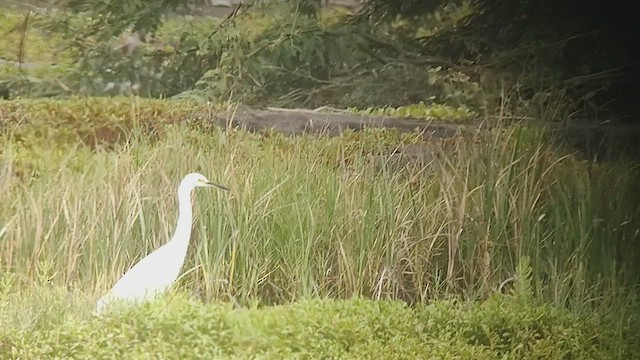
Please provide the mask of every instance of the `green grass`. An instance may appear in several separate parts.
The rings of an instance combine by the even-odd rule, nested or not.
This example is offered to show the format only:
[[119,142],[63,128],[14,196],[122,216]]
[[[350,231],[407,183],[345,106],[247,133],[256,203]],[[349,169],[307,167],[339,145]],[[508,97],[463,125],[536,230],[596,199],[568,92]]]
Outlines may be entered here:
[[[166,321],[181,322],[208,313],[225,313],[214,305],[199,305],[224,301],[244,305],[285,304],[311,298],[401,300],[415,305],[454,294],[471,300],[484,298],[516,274],[520,258],[529,257],[532,265],[529,311],[535,314],[538,304],[548,304],[580,317],[600,313],[607,322],[607,342],[637,344],[634,334],[637,305],[631,285],[639,281],[637,236],[640,223],[637,187],[640,169],[627,162],[593,163],[548,145],[543,132],[522,128],[500,129],[489,133],[433,144],[433,159],[425,163],[404,163],[390,155],[398,147],[419,142],[420,136],[373,130],[333,138],[305,136],[287,137],[271,133],[257,135],[234,129],[225,130],[177,121],[204,109],[187,103],[115,98],[24,103],[0,102],[3,127],[0,139],[0,263],[6,290],[0,299],[2,318],[17,314],[3,329],[33,331],[17,338],[47,347],[58,335],[71,343],[88,329],[98,328],[99,320],[87,320],[98,296],[108,289],[120,275],[143,256],[167,241],[176,221],[176,185],[184,174],[196,170],[231,188],[231,192],[197,191],[192,242],[179,289],[198,300],[170,311]],[[114,127],[120,120],[124,137],[114,144],[93,146],[73,135],[104,122]],[[147,330],[163,319],[143,320],[152,311],[145,307],[138,315],[143,322],[126,330],[128,335],[139,326]],[[63,129],[68,135],[59,147],[46,134]],[[399,326],[419,310],[405,310],[389,327]],[[461,340],[445,331],[440,335],[454,342],[442,345],[465,349]],[[243,346],[243,333],[234,334],[232,350]],[[85,338],[98,344],[106,333],[91,333]],[[430,332],[416,333],[402,341],[426,338]],[[21,317],[15,306],[31,306]],[[477,331],[484,329],[481,315],[477,315]],[[494,315],[501,317],[500,307],[492,303]],[[375,349],[376,343],[364,338],[361,342]],[[126,314],[108,328],[115,331]],[[489,358],[494,348],[477,353]],[[592,329],[569,327],[580,334]],[[447,315],[456,324],[458,312]],[[314,310],[322,314],[329,302]],[[375,307],[347,302],[345,306]],[[152,338],[143,349],[156,346]],[[100,351],[92,345],[81,351]],[[292,315],[291,325],[303,315]]]
[[[395,164],[389,154],[400,145],[417,142],[418,137],[377,130],[331,138],[301,137],[289,138],[275,134],[264,137],[234,130],[200,129],[171,123],[171,116],[180,117],[155,101],[132,102],[79,99],[75,101],[39,102],[43,106],[21,107],[21,113],[8,101],[4,107],[20,115],[21,122],[12,117],[2,144],[2,194],[0,212],[6,227],[0,251],[3,267],[32,276],[41,262],[50,263],[60,284],[78,283],[97,294],[143,254],[163,243],[176,222],[175,188],[182,175],[197,169],[233,190],[227,195],[199,192],[190,267],[198,266],[184,281],[207,299],[223,297],[279,302],[312,295],[346,297],[357,295],[422,301],[440,292],[443,284],[453,290],[491,288],[513,275],[518,256],[531,256],[541,295],[562,305],[583,298],[598,278],[636,280],[635,268],[627,268],[639,254],[631,245],[639,225],[636,190],[638,171],[627,164],[593,164],[554,151],[532,130],[512,130],[476,139],[477,144],[465,139],[454,140],[445,150],[456,156],[440,156],[428,164]],[[59,148],[37,136],[57,131],[47,119],[67,119],[57,124],[71,133],[95,123],[121,121],[130,142],[99,150],[69,142]],[[30,129],[35,136],[16,140],[13,134]],[[155,114],[158,127],[149,129],[143,125]],[[79,115],[84,105],[86,116],[66,117],[66,108]],[[12,175],[24,174],[22,181]],[[152,131],[151,137],[139,131]]]

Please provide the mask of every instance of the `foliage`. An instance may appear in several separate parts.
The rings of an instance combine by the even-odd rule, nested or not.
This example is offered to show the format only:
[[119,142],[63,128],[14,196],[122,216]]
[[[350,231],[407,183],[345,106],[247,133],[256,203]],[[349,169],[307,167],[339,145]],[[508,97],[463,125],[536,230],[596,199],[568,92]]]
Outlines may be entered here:
[[[3,9],[0,12],[0,31],[3,35],[0,39],[0,58],[4,60],[29,62],[40,61],[54,61],[56,52],[54,39],[47,39],[39,32],[37,27],[34,27],[34,22],[37,22],[37,15],[28,16],[25,14],[7,11]],[[24,39],[22,28],[26,23],[28,39]],[[25,50],[21,47],[29,45]],[[30,35],[29,32],[35,32]],[[26,42],[21,44],[23,40]]]
[[59,93],[61,89],[59,78],[70,70],[70,62],[67,55],[63,53],[59,47],[61,39],[57,34],[46,34],[39,25],[43,18],[42,14],[33,12],[19,13],[5,10],[0,8],[0,67],[0,91],[4,90],[8,95],[17,95],[31,92],[44,96],[51,93]]
[[[260,308],[232,308],[230,304],[218,303],[206,305],[180,294],[135,308],[116,309],[103,317],[80,315],[73,309],[66,309],[68,319],[33,325],[23,329],[2,327],[0,351],[10,358],[102,358],[117,355],[123,358],[155,357],[192,359],[199,358],[379,358],[412,359],[458,357],[480,359],[510,358],[527,359],[552,358],[607,359],[624,359],[632,357],[639,349],[637,335],[621,336],[614,325],[600,315],[579,316],[548,306],[531,306],[510,296],[495,295],[480,303],[471,304],[458,301],[445,300],[411,308],[400,302],[366,300],[357,298],[348,300],[304,300],[290,305]],[[623,325],[625,331],[630,329],[630,321]],[[2,297],[0,304],[6,304],[7,297]]]
[[[602,2],[564,1],[529,1],[473,0],[468,2],[452,1],[366,0],[359,17],[375,22],[400,17],[404,19],[416,19],[431,13],[447,16],[445,9],[470,3],[474,11],[448,30],[415,39],[422,44],[422,52],[441,56],[460,66],[477,68],[466,71],[468,75],[498,77],[481,86],[491,95],[492,82],[497,81],[497,85],[516,99],[531,101],[537,106],[536,94],[560,91],[565,93],[570,100],[566,107],[572,117],[580,113],[599,114],[603,107],[616,113],[637,112],[633,93],[638,89],[630,90],[628,84],[630,79],[638,80],[639,74],[635,65],[640,59],[636,44],[638,33],[635,17],[624,10],[624,3],[608,4]],[[559,116],[558,120],[565,120],[567,116]]]
[[[255,1],[245,4],[236,15],[222,22],[215,20],[177,20],[170,11],[183,5],[174,0],[157,1],[141,0],[72,2],[66,1],[64,11],[53,11],[47,21],[40,21],[55,39],[61,38],[73,58],[73,68],[56,66],[56,79],[46,79],[47,65],[35,78],[8,72],[3,83],[16,95],[57,95],[78,93],[100,95],[131,94],[156,97],[174,96],[236,100],[254,105],[297,106],[314,107],[325,105],[362,108],[407,106],[422,101],[492,112],[506,99],[519,106],[518,113],[556,121],[574,117],[582,111],[598,111],[602,99],[628,97],[616,86],[623,77],[611,69],[623,68],[633,60],[633,53],[617,47],[615,41],[605,41],[613,32],[608,28],[598,31],[577,18],[568,22],[556,20],[576,12],[591,13],[598,9],[552,3],[489,1],[367,1],[358,16],[332,16],[330,11],[320,11],[318,0]],[[551,119],[539,111],[559,105],[562,109]],[[607,45],[595,46],[586,56],[580,52],[589,41]],[[556,16],[546,16],[550,8]]]
[[[313,100],[314,93],[319,93],[323,87],[343,91],[354,77],[353,73],[357,67],[367,61],[365,54],[358,49],[365,44],[358,30],[344,28],[331,31],[325,30],[315,20],[283,17],[270,24],[256,39],[234,44],[234,47],[224,54],[220,61],[220,66],[206,75],[200,82],[208,91],[215,90],[211,95],[222,97],[234,94],[242,98],[250,96],[260,103],[270,98],[276,100],[281,97],[290,102],[308,103]],[[291,29],[287,34],[283,29]]]
[[374,17],[377,19],[394,18],[398,16],[405,17],[412,17],[414,16],[433,12],[439,8],[443,2],[442,0],[431,0],[427,1],[421,0],[397,0],[393,1],[365,1],[360,13],[365,16]]
[[204,107],[193,102],[149,99],[135,99],[123,97],[113,97],[91,98],[75,97],[62,101],[43,99],[7,101],[0,101],[0,123],[11,130],[9,135],[13,143],[26,148],[39,147],[50,148],[63,147],[67,145],[74,146],[78,142],[94,147],[101,145],[110,145],[124,141],[137,129],[154,136],[161,135],[157,133],[163,124],[186,121],[204,111]]
[[101,1],[95,0],[89,1],[69,0],[65,0],[63,6],[65,8],[86,15],[88,21],[85,35],[97,35],[96,41],[101,42],[107,41],[114,37],[118,36],[129,29],[133,32],[139,32],[143,34],[152,33],[161,25],[161,18],[164,13],[169,10],[176,9],[182,1],[176,0],[148,1],[139,0],[109,1]]
[[[284,5],[278,2],[258,1],[246,5],[235,17],[222,21],[206,18],[195,20],[163,20],[164,13],[155,4],[144,12],[135,12],[145,1],[135,0],[118,5],[109,1],[93,6],[91,2],[68,2],[68,8],[74,11],[52,11],[47,19],[38,22],[40,28],[60,37],[76,65],[59,79],[65,87],[58,87],[58,93],[105,95],[126,94],[159,97],[177,96],[205,99],[231,99],[254,105],[296,106],[315,107],[327,104],[340,107],[399,106],[421,102],[483,108],[488,104],[478,83],[459,70],[443,67],[441,61],[432,62],[416,53],[410,37],[399,37],[394,34],[411,32],[404,23],[395,28],[374,26],[363,22],[348,22],[349,17],[339,12],[325,11],[312,15],[307,9],[317,8],[316,0],[304,4],[293,1]],[[423,29],[430,31],[444,22],[432,20]],[[33,88],[13,92],[24,95]],[[125,7],[130,2],[137,4]]]
[[218,98],[234,97],[250,104],[270,103],[274,105],[315,107],[328,104],[341,107],[398,106],[420,102],[440,102],[453,105],[485,106],[478,84],[459,71],[414,64],[420,59],[401,53],[399,58],[399,49],[383,37],[372,34],[373,30],[368,24],[338,22],[328,26],[311,18],[295,18],[278,14],[275,20],[268,24],[257,37],[240,36],[222,56],[218,67],[208,72],[198,83],[198,89],[202,92]]
[[150,34],[145,35],[142,30],[134,31],[133,27],[102,28],[100,16],[96,19],[82,15],[59,11],[49,18],[44,26],[52,31],[60,32],[68,50],[77,63],[74,69],[66,74],[65,80],[75,94],[106,95],[138,94],[143,96],[162,97],[170,96],[192,87],[212,63],[216,55],[210,52],[203,54],[199,49],[200,42],[207,37],[211,28],[217,26],[220,20],[209,18],[162,22],[158,19],[151,28],[159,27],[157,36]]
[[475,114],[467,109],[463,108],[454,108],[446,106],[441,106],[435,105],[427,106],[423,101],[418,104],[398,107],[376,108],[370,107],[366,109],[362,110],[355,108],[349,108],[348,110],[357,114],[370,115],[381,115],[400,118],[411,118],[431,120],[464,121],[475,115]]
[[[43,261],[54,269],[53,283],[74,284],[89,293],[100,293],[140,256],[164,243],[175,222],[175,181],[185,173],[199,170],[233,189],[229,196],[217,199],[200,194],[192,249],[181,285],[204,299],[234,299],[239,302],[280,303],[312,296],[343,298],[353,295],[423,302],[448,292],[477,296],[513,277],[519,256],[530,256],[535,297],[575,309],[590,309],[606,292],[637,282],[639,253],[634,245],[638,227],[638,169],[621,160],[607,164],[586,162],[575,156],[563,154],[546,143],[543,134],[531,129],[496,129],[492,132],[421,144],[422,134],[401,134],[386,130],[351,132],[332,138],[307,136],[287,137],[273,133],[251,134],[238,130],[184,125],[177,104],[154,101],[108,103],[105,99],[91,100],[5,104],[4,117],[13,119],[3,126],[0,207],[3,231],[0,254],[3,267],[31,278]],[[127,132],[126,141],[93,150],[78,137],[68,137],[64,146],[55,147],[45,134],[55,117],[58,113],[73,128],[115,114]],[[417,159],[397,156],[411,148],[422,149]],[[33,134],[33,141],[21,142],[17,134]],[[206,114],[217,109],[202,108]]]

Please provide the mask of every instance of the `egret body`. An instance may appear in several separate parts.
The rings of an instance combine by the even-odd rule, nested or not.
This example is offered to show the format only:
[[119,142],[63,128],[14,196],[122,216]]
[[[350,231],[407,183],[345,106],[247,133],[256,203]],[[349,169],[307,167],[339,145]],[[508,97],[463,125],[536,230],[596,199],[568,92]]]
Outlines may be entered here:
[[183,178],[178,189],[178,196],[179,212],[176,229],[171,240],[145,257],[126,272],[116,283],[113,288],[98,300],[96,312],[101,313],[109,303],[115,300],[123,300],[135,302],[140,302],[152,299],[164,292],[175,282],[181,270],[185,260],[191,235],[192,219],[191,193],[197,187],[215,187],[225,190],[229,190],[225,187],[212,183],[204,176],[198,173],[190,173]]

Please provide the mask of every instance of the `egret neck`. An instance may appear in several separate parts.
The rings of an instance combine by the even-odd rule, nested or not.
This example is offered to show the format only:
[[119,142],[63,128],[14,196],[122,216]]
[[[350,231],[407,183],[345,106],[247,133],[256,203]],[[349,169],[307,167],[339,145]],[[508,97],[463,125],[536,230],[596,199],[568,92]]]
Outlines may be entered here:
[[[181,183],[178,190],[178,197],[179,211],[176,229],[172,238],[171,242],[176,252],[175,257],[183,259],[182,264],[187,253],[192,227],[192,212],[191,195],[193,188],[190,184]],[[183,267],[181,263],[179,267]]]

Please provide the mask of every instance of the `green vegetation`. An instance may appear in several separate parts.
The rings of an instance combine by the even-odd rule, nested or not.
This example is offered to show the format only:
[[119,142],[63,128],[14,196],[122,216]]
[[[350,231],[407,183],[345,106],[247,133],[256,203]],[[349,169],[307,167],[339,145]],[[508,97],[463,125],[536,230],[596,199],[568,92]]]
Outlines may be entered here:
[[[1,214],[10,224],[3,237],[5,266],[32,275],[42,261],[55,266],[61,283],[78,282],[99,292],[137,257],[163,242],[174,223],[175,179],[194,169],[201,169],[232,188],[231,196],[198,201],[200,218],[196,230],[194,265],[201,265],[186,278],[207,300],[223,294],[244,302],[257,298],[266,303],[294,300],[300,296],[382,296],[419,302],[428,298],[446,284],[452,291],[491,288],[513,275],[518,256],[529,255],[533,262],[540,296],[561,305],[583,300],[598,278],[615,279],[619,271],[636,281],[632,265],[637,254],[630,241],[639,227],[636,186],[638,170],[624,163],[597,165],[563,154],[544,142],[543,133],[524,129],[480,135],[474,140],[462,138],[434,147],[432,163],[400,163],[391,156],[396,148],[421,141],[419,134],[402,135],[386,129],[347,134],[336,138],[302,136],[293,138],[271,133],[265,138],[240,131],[171,124],[179,106],[149,101],[127,103],[97,99],[43,103],[17,110],[14,102],[6,102],[5,109],[42,125],[8,122],[2,146],[7,190],[3,194]],[[81,141],[57,148],[24,130],[45,128],[56,134],[45,115],[53,113],[69,130],[84,132],[83,124],[108,124],[118,118],[124,130],[130,120],[125,142],[93,150]],[[12,180],[17,170],[29,181],[26,187]],[[158,119],[152,128],[144,126],[153,115]]]
[[[325,105],[344,108],[398,107],[422,103],[453,111],[433,111],[442,115],[456,115],[461,108],[464,117],[469,109],[483,109],[496,99],[494,95],[485,93],[477,80],[461,70],[442,66],[442,61],[410,53],[412,48],[393,44],[400,39],[388,34],[388,30],[406,31],[409,37],[423,36],[439,26],[445,28],[470,11],[466,7],[451,15],[448,21],[431,20],[417,29],[402,21],[376,29],[373,24],[347,22],[351,13],[340,11],[322,11],[318,17],[301,15],[299,7],[259,1],[247,6],[230,21],[209,18],[163,17],[166,10],[151,6],[144,13],[133,11],[140,6],[120,7],[115,3],[102,2],[93,6],[87,3],[69,2],[69,8],[29,16],[6,11],[6,24],[15,28],[13,41],[7,44],[8,57],[31,61],[29,68],[19,71],[15,64],[0,64],[6,84],[13,96],[126,95],[165,97],[175,96],[197,100],[232,100],[254,105],[319,107]],[[22,21],[28,25],[23,32],[19,26]],[[30,54],[41,54],[33,59]]]
[[612,359],[630,359],[640,350],[635,316],[623,320],[597,313],[576,315],[552,306],[537,304],[531,296],[531,270],[525,257],[518,266],[518,280],[510,295],[493,294],[483,301],[472,303],[449,299],[411,307],[400,301],[368,300],[357,297],[346,300],[319,300],[301,299],[292,304],[267,307],[239,307],[217,302],[207,305],[182,293],[172,293],[157,301],[136,307],[117,307],[101,318],[91,314],[82,293],[51,285],[48,277],[43,277],[26,290],[20,286],[17,276],[4,273],[1,279],[0,308],[0,352],[6,359],[37,358],[102,358],[116,356],[125,359],[147,358],[152,354],[166,358],[178,357],[186,359],[215,358],[371,358],[417,359],[436,358],[458,358],[491,359],[504,358],[531,359],[547,358]]
[[[0,58],[13,61],[34,62],[57,62],[59,58],[56,53],[56,39],[47,34],[34,25],[34,20],[37,16],[28,14],[28,12],[20,13],[2,9],[0,12],[0,31],[3,35],[0,39]],[[24,30],[26,24],[26,34]]]
[[304,300],[291,305],[262,308],[235,308],[222,304],[207,305],[179,296],[136,308],[117,311],[104,318],[93,317],[43,324],[34,329],[0,335],[0,351],[9,358],[104,358],[141,359],[153,354],[157,357],[191,359],[214,358],[224,359],[253,358],[281,359],[285,358],[414,359],[449,358],[496,359],[502,358],[525,359],[553,359],[568,358],[591,359],[631,358],[638,349],[622,339],[598,318],[576,317],[548,306],[531,306],[512,297],[494,296],[482,304],[471,305],[455,301],[442,301],[412,308],[400,302],[354,299],[346,301],[332,300]]
[[396,108],[391,107],[381,108],[376,108],[370,107],[366,109],[362,110],[355,108],[349,108],[350,111],[357,114],[368,115],[381,115],[398,118],[408,118],[434,120],[448,120],[453,121],[460,120],[464,121],[475,115],[473,112],[463,107],[455,108],[449,106],[435,105],[427,106],[423,101],[418,104],[407,106],[400,106]]
[[[630,359],[640,354],[640,192],[640,169],[635,161],[621,157],[598,163],[558,144],[548,129],[504,124],[522,118],[556,122],[596,112],[614,82],[609,66],[624,68],[629,59],[588,56],[576,63],[567,62],[577,39],[590,39],[592,34],[570,34],[546,22],[527,30],[525,25],[545,18],[537,11],[526,19],[515,17],[534,2],[368,0],[359,13],[319,9],[319,0],[249,1],[228,19],[176,15],[199,1],[165,0],[68,0],[47,11],[0,11],[0,96],[13,99],[0,101],[0,359],[71,358],[319,358]],[[128,267],[165,242],[175,226],[177,181],[195,170],[232,189],[227,193],[199,192],[196,197],[193,235],[183,274],[173,292],[160,300],[137,307],[121,307],[101,318],[92,314],[96,301]],[[254,133],[212,124],[244,106],[335,107],[357,114],[479,124],[480,129],[444,139],[380,129],[346,132],[339,136],[309,135],[290,137],[270,131]]]
[[[586,114],[600,116],[613,98],[621,110],[631,96],[622,90],[622,79],[632,77],[635,52],[630,49],[635,27],[625,23],[630,18],[622,12],[615,15],[624,23],[600,28],[607,20],[600,19],[594,24],[582,20],[602,13],[598,6],[563,6],[549,0],[544,6],[532,1],[519,4],[479,0],[449,1],[367,0],[360,12],[321,9],[319,0],[249,1],[233,16],[223,21],[207,16],[194,17],[176,15],[175,11],[203,4],[198,1],[167,0],[161,3],[150,0],[67,1],[55,4],[61,8],[20,14],[5,10],[0,13],[7,36],[0,41],[0,59],[28,61],[30,65],[19,72],[14,64],[0,64],[0,86],[10,88],[12,96],[128,95],[238,101],[247,104],[292,107],[317,107],[327,105],[343,108],[411,107],[423,101],[428,106],[461,108],[480,113],[494,114],[505,98],[516,104],[515,115],[555,121],[565,121]],[[563,111],[550,117],[538,110],[551,107],[559,99]],[[605,15],[617,12],[607,8]],[[613,41],[621,35],[622,42]]]
[[[244,305],[282,304],[310,298],[372,298],[421,304],[451,293],[479,300],[513,279],[522,256],[531,258],[530,313],[553,311],[551,307],[536,311],[535,303],[545,303],[580,314],[600,313],[608,325],[602,331],[615,339],[596,341],[636,344],[630,329],[637,304],[628,285],[637,282],[638,251],[632,241],[640,227],[637,192],[638,170],[626,163],[594,164],[557,150],[546,143],[544,132],[527,129],[498,130],[433,144],[430,162],[409,162],[391,156],[395,149],[422,141],[419,134],[400,134],[387,130],[369,130],[333,138],[308,136],[288,137],[272,133],[256,134],[180,121],[199,111],[216,111],[187,103],[99,98],[27,103],[2,102],[2,113],[16,115],[4,118],[0,206],[1,230],[0,256],[6,284],[2,302],[4,330],[35,329],[33,335],[10,335],[29,344],[51,344],[48,330],[37,330],[40,322],[57,324],[61,337],[71,340],[101,320],[86,320],[97,298],[136,260],[165,242],[175,223],[175,180],[188,171],[199,170],[231,188],[230,194],[202,193],[197,195],[194,235],[184,274],[177,287],[204,302],[230,301]],[[120,121],[124,136],[110,143],[87,144],[80,135],[87,127]],[[458,336],[470,336],[464,326],[482,330],[482,311],[501,309],[492,301],[474,310],[450,310],[465,324]],[[167,315],[167,321],[184,321],[209,309],[193,304]],[[590,326],[573,328],[583,322],[571,319],[568,331],[590,340]],[[57,148],[40,129],[68,134]],[[30,298],[39,302],[15,301],[10,288]],[[499,351],[525,351],[513,344]],[[375,306],[344,303],[346,309]],[[543,351],[563,351],[558,342]],[[98,344],[104,333],[87,336]],[[321,315],[330,304],[316,304]],[[75,325],[65,324],[67,317],[81,322]],[[480,357],[497,349],[477,350]],[[492,334],[480,343],[493,345]],[[152,310],[139,312],[140,322]],[[28,306],[22,316],[15,306]],[[146,320],[138,326],[150,326],[155,320]],[[144,126],[155,116],[154,127]],[[552,322],[544,325],[557,331]],[[89,353],[100,349],[86,347]]]

